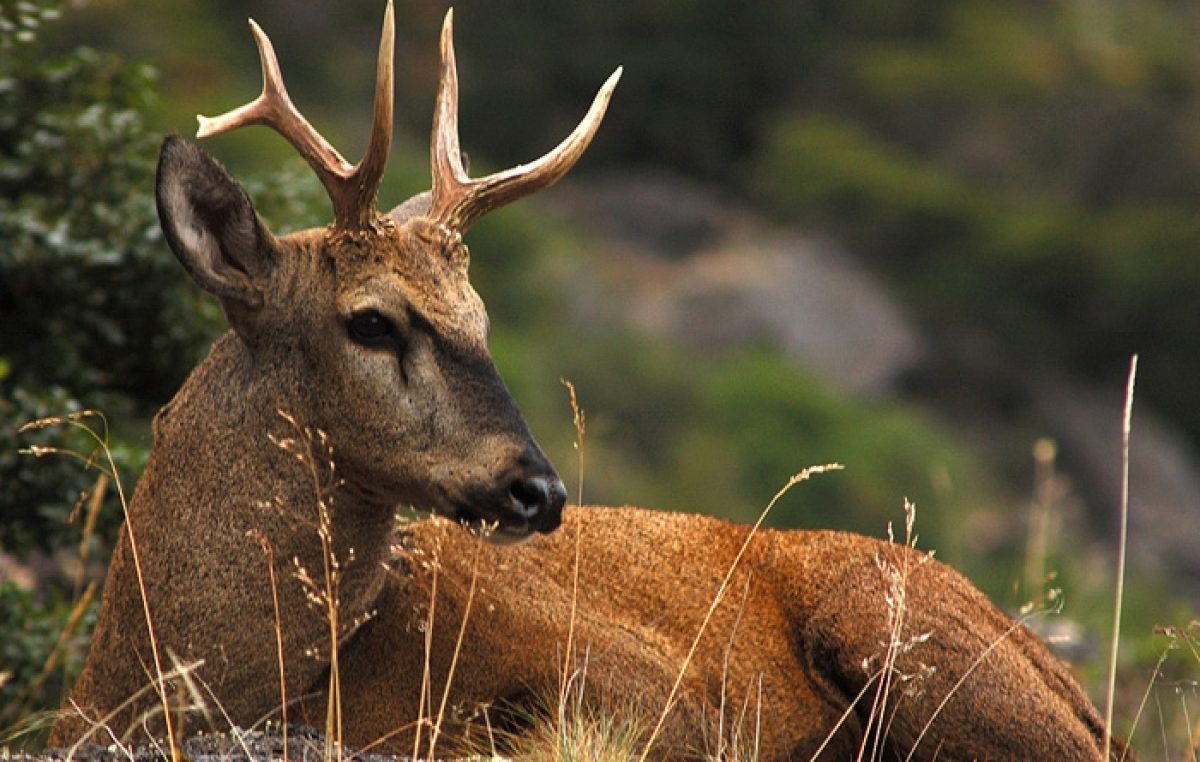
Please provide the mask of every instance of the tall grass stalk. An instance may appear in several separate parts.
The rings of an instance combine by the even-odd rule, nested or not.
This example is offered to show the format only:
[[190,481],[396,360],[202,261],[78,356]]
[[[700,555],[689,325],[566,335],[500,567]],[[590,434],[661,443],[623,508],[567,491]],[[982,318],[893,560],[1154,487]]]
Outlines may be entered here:
[[[450,664],[446,676],[436,720],[431,732],[428,754],[429,759],[436,759],[436,747],[444,720],[446,709],[468,622],[471,615],[478,581],[478,568],[485,538],[481,536],[476,539],[475,550],[472,562],[471,576],[467,599],[462,616]],[[432,621],[430,628],[432,632]]]
[[[582,522],[577,522],[575,529],[571,603],[567,637],[563,657],[563,665],[560,675],[559,702],[560,727],[565,731],[565,711],[574,655],[574,642],[577,613],[579,577],[581,558]],[[585,413],[579,404],[574,384],[565,378],[560,381],[567,389],[575,434],[574,448],[577,454],[577,506],[583,506],[586,421]]]
[[[1131,749],[1134,735],[1143,715],[1156,683],[1162,674],[1163,668],[1175,643],[1179,642],[1176,636],[1169,627],[1166,632],[1172,639],[1173,643],[1161,652],[1140,701],[1132,722],[1130,731],[1125,739],[1127,744]],[[1166,746],[1166,735],[1164,730],[1164,749]],[[1193,739],[1191,748],[1195,748],[1195,739]],[[1160,708],[1160,721],[1162,716]],[[1121,759],[1124,760],[1124,754]]]
[[266,558],[269,582],[272,595],[273,611],[280,693],[283,753],[283,758],[285,762],[289,759],[288,748],[288,706],[283,638],[277,581],[275,571],[275,561],[274,550],[265,534],[260,529],[252,529],[248,534],[260,547]]
[[1108,667],[1103,744],[1105,759],[1110,759],[1112,741],[1112,724],[1115,699],[1116,681],[1127,545],[1129,498],[1130,444],[1133,402],[1138,360],[1138,355],[1134,354],[1131,358],[1126,388],[1122,422],[1121,482],[1119,539],[1113,611],[1113,626]]
[[791,476],[787,482],[774,496],[766,506],[748,532],[744,541],[730,566],[707,611],[672,686],[664,706],[639,758],[639,762],[645,762],[674,705],[680,686],[715,611],[723,599],[734,574],[757,532],[777,502],[795,485],[807,480],[814,475],[844,468],[841,464],[831,463],[807,468]]
[[430,602],[424,632],[424,658],[418,705],[418,716],[415,722],[412,759],[419,759],[422,729],[429,722],[426,716],[426,710],[432,708],[427,706],[431,699],[432,690],[431,683],[431,655],[433,651],[433,635],[436,613],[440,565],[440,541],[430,561],[431,566]]
[[[729,669],[735,639],[742,621],[751,588],[751,578],[747,577],[743,592],[730,634],[722,655],[722,675],[718,714],[716,754],[712,758],[718,762],[729,759],[739,759],[738,744],[740,734],[745,725],[750,699],[748,694],[744,699],[735,723],[731,717],[728,739],[725,724],[728,697],[727,693]],[[758,697],[755,709],[754,750],[751,759],[757,759],[762,707],[762,675],[758,674]]]
[[1055,530],[1055,507],[1061,496],[1060,481],[1055,472],[1055,464],[1057,456],[1057,447],[1053,440],[1040,437],[1033,445],[1034,472],[1033,495],[1030,505],[1026,545],[1024,576],[1025,592],[1027,596],[1035,597],[1043,593],[1047,580],[1047,560],[1051,551],[1051,538]]
[[344,745],[339,645],[343,635],[359,626],[370,614],[343,623],[340,605],[340,584],[344,567],[354,562],[354,548],[347,548],[347,559],[339,558],[333,544],[333,503],[336,490],[341,483],[337,476],[333,447],[325,431],[304,426],[286,411],[278,410],[277,414],[291,427],[293,436],[283,438],[268,433],[269,440],[303,466],[313,487],[316,506],[316,529],[321,546],[322,573],[320,579],[313,579],[309,571],[302,566],[299,558],[294,558],[295,576],[304,588],[309,603],[323,612],[326,624],[329,672],[325,725],[325,758],[331,760],[341,758]]
[[[929,635],[918,635],[909,641],[902,640],[908,611],[907,592],[911,572],[910,553],[904,552],[900,568],[880,558],[876,560],[882,572],[888,576],[890,582],[885,598],[888,607],[889,621],[888,637],[875,694],[856,760],[880,758],[887,733],[888,713],[887,704],[897,672],[896,662],[900,654],[916,642],[923,642]],[[911,501],[905,500],[905,548],[915,548],[916,538],[914,531],[916,511]],[[894,543],[895,539],[890,521],[888,527],[889,542]]]
[[[81,432],[96,444],[96,449],[87,455],[71,450],[54,447],[33,446],[20,449],[21,453],[41,457],[47,455],[63,455],[80,459],[88,467],[95,467],[110,478],[116,490],[123,514],[137,581],[154,664],[156,688],[163,709],[164,721],[172,762],[184,762],[184,756],[178,742],[169,700],[161,652],[157,638],[146,590],[143,570],[134,527],[129,511],[129,505],[122,481],[109,445],[109,424],[102,412],[94,410],[84,410],[64,416],[57,416],[39,419],[25,424],[18,429],[19,433],[65,425]],[[103,433],[98,432],[88,423],[90,418],[99,418]],[[97,453],[101,454],[106,465],[97,462]]]

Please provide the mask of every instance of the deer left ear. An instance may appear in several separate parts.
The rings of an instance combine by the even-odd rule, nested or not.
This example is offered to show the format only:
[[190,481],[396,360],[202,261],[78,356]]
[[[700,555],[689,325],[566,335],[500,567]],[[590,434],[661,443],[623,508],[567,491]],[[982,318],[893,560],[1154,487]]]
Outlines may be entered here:
[[274,265],[274,253],[270,235],[259,219],[245,190],[222,166],[204,152],[178,135],[169,135],[162,144],[157,171],[156,199],[160,221],[167,240],[179,260],[197,284],[220,299],[227,313],[255,310],[263,305],[265,287]]

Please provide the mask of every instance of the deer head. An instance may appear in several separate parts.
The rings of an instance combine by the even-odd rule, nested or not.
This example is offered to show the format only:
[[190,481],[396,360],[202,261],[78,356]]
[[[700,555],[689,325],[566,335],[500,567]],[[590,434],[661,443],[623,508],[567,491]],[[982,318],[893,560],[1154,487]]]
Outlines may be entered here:
[[194,281],[219,299],[236,335],[245,346],[245,384],[270,386],[276,391],[263,397],[330,435],[346,488],[374,502],[404,503],[472,524],[494,524],[493,539],[519,539],[533,531],[548,532],[558,526],[566,492],[552,465],[534,441],[491,360],[487,345],[488,321],[484,306],[468,280],[469,253],[462,236],[485,213],[554,183],[577,161],[595,134],[621,70],[603,85],[585,118],[561,144],[537,161],[478,179],[467,176],[458,145],[457,82],[450,12],[446,16],[440,40],[441,66],[431,146],[432,188],[385,214],[377,210],[377,194],[392,141],[393,11],[389,0],[379,52],[372,128],[364,159],[351,166],[296,109],[287,93],[271,42],[258,25],[250,22],[263,65],[264,87],[258,99],[218,117],[199,117],[198,137],[205,138],[255,123],[269,126],[286,138],[315,171],[333,204],[333,224],[276,238],[258,217],[245,191],[217,162],[177,135],[167,138],[161,150],[156,193],[160,217],[169,244]]

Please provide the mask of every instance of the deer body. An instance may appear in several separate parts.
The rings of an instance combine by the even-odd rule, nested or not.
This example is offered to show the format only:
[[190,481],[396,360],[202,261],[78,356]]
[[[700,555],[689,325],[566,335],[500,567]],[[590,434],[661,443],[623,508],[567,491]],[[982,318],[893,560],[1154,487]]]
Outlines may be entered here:
[[[653,759],[712,759],[719,748],[758,749],[763,760],[854,759],[866,737],[880,736],[881,759],[1101,760],[1102,726],[1097,712],[1063,666],[1034,636],[995,607],[959,573],[911,548],[848,533],[763,530],[752,542],[698,647]],[[435,719],[447,676],[456,660],[438,752],[488,751],[488,725],[516,730],[533,715],[556,712],[565,673],[585,709],[634,720],[645,738],[660,713],[727,570],[732,566],[750,528],[702,516],[660,513],[638,509],[575,508],[567,512],[563,529],[510,549],[488,545],[444,522],[423,522],[404,530],[404,550],[376,605],[377,615],[348,645],[342,667],[345,684],[354,686],[345,703],[347,738],[358,744],[411,754],[417,718]],[[886,704],[874,711],[889,641],[898,643]],[[420,709],[420,677],[427,658],[433,680],[431,708]],[[576,532],[581,546],[577,600],[572,614]],[[435,624],[427,657],[425,629],[432,604]],[[319,695],[306,710],[320,718],[325,698]],[[460,649],[455,642],[464,615],[467,625]]]
[[[156,197],[166,240],[194,281],[219,299],[232,326],[155,420],[155,442],[112,561],[88,661],[49,739],[52,744],[160,733],[164,702],[173,714],[191,692],[213,710],[201,723],[252,725],[281,708],[276,637],[281,638],[287,702],[312,721],[322,717],[331,655],[329,632],[299,571],[315,577],[336,558],[342,715],[346,742],[409,751],[438,705],[420,694],[427,663],[435,698],[455,664],[442,732],[448,747],[480,727],[468,717],[484,706],[515,732],[565,684],[578,691],[579,705],[653,719],[666,703],[705,613],[749,529],[714,520],[629,509],[572,511],[568,531],[547,535],[560,524],[566,490],[526,427],[487,353],[487,314],[467,278],[469,256],[461,235],[486,212],[553,183],[578,159],[594,134],[617,80],[611,76],[576,131],[542,159],[476,180],[467,176],[458,146],[456,73],[448,14],[441,41],[442,62],[431,152],[432,189],[385,214],[374,209],[391,133],[392,8],[389,2],[381,45],[375,114],[367,156],[351,166],[300,116],[287,96],[269,40],[253,25],[264,70],[264,92],[256,101],[214,119],[201,118],[201,137],[260,122],[279,130],[313,166],[333,204],[334,224],[278,239],[266,229],[240,185],[209,156],[176,135],[163,141]],[[762,759],[846,758],[875,736],[894,755],[919,759],[1101,759],[1097,714],[1060,663],[953,571],[908,549],[843,533],[766,532],[754,539],[685,674],[656,753],[662,759],[696,756],[731,743],[758,745]],[[483,530],[491,544],[447,523],[418,523],[394,534],[394,508],[403,503]],[[890,677],[883,734],[869,712],[873,673]],[[909,568],[903,628],[891,635],[897,593],[889,569]],[[329,439],[336,471],[325,471],[330,456],[306,437],[316,429]],[[160,684],[159,672],[186,666],[189,679]],[[888,642],[911,644],[884,670]],[[420,618],[433,607],[434,631],[427,645]],[[573,586],[576,532],[581,542],[578,592]],[[465,641],[455,656],[457,627],[466,619]],[[517,549],[498,545],[542,534]]]

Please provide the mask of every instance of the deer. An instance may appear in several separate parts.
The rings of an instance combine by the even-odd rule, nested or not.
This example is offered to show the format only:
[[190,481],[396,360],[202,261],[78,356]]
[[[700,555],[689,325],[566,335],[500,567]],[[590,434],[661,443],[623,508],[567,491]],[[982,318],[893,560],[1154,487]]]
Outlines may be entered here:
[[[759,759],[1105,759],[1105,723],[1069,671],[1028,628],[1014,621],[953,569],[910,546],[839,531],[759,529],[698,515],[634,508],[568,507],[564,483],[531,434],[489,355],[487,311],[468,280],[467,230],[486,213],[555,183],[578,161],[599,127],[622,70],[612,73],[571,135],[539,160],[477,179],[469,177],[458,141],[458,92],[451,12],[444,18],[431,143],[431,187],[383,214],[376,201],[391,142],[394,11],[388,0],[379,50],[372,128],[364,158],[351,166],[292,105],[268,36],[251,21],[265,80],[260,97],[217,118],[200,117],[200,139],[259,123],[278,131],[313,168],[334,207],[332,224],[277,238],[266,228],[244,189],[214,158],[177,135],[163,140],[155,194],[166,241],[194,282],[218,299],[231,326],[153,420],[154,443],[113,555],[85,667],[51,730],[50,745],[63,746],[100,735],[153,739],[174,710],[155,716],[156,692],[178,690],[154,677],[163,653],[189,668],[189,678],[219,710],[205,722],[246,727],[290,709],[292,719],[316,724],[336,699],[346,743],[381,751],[405,753],[436,735],[443,751],[479,752],[484,727],[494,748],[526,734],[552,698],[575,690],[579,711],[610,711],[639,725],[649,757],[710,760],[736,744],[750,743]],[[348,625],[333,648],[296,569],[319,569],[331,554],[342,560],[338,604]],[[313,478],[316,452],[326,454],[338,478]],[[397,523],[399,504],[428,513],[428,521]],[[327,507],[327,527],[305,521],[315,503]],[[1123,742],[1113,741],[1110,759],[1134,758]],[[335,697],[328,677],[336,655],[340,676]],[[251,537],[265,538],[272,553],[255,553]]]
[[89,716],[124,728],[145,705],[122,703],[138,692],[157,659],[147,631],[128,618],[146,606],[163,653],[204,666],[197,673],[232,719],[249,723],[278,701],[256,678],[275,661],[260,645],[273,642],[273,625],[256,615],[272,610],[271,592],[261,587],[261,560],[247,553],[246,534],[255,530],[271,540],[278,566],[288,688],[302,695],[324,667],[306,655],[322,628],[303,608],[304,591],[287,567],[322,568],[323,552],[318,536],[298,529],[277,507],[312,504],[313,484],[291,478],[259,445],[284,411],[325,431],[338,448],[338,490],[333,550],[341,558],[355,557],[340,585],[346,611],[365,612],[379,594],[397,505],[406,504],[469,524],[488,524],[497,543],[557,528],[566,494],[561,479],[532,436],[489,355],[487,311],[468,280],[469,253],[462,235],[486,213],[553,183],[578,160],[596,132],[620,73],[603,85],[585,117],[562,143],[534,162],[480,178],[469,178],[458,143],[457,78],[451,42],[453,16],[447,15],[442,37],[442,68],[434,118],[431,189],[386,213],[377,210],[377,196],[393,138],[394,9],[388,0],[380,43],[371,130],[363,159],[351,166],[298,112],[285,88],[271,40],[251,21],[263,68],[264,90],[253,103],[215,118],[199,117],[201,139],[260,122],[279,131],[311,166],[331,200],[333,223],[277,238],[267,229],[242,186],[210,156],[175,134],[163,140],[157,169],[156,200],[164,237],[193,281],[218,299],[231,326],[152,421],[154,442],[112,557],[89,656],[68,701],[77,709],[52,729],[51,742],[71,739]]

